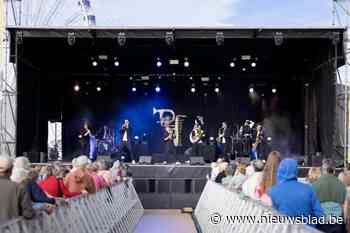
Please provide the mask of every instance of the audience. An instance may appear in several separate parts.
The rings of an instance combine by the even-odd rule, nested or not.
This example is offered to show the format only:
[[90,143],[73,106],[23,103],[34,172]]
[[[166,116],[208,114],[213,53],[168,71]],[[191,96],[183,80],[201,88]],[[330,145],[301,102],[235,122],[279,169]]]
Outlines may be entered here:
[[99,166],[98,166],[95,161],[94,163],[90,164],[87,165],[87,171],[89,175],[93,178],[96,189],[99,190],[107,186],[107,184],[104,178],[103,177],[98,175]]
[[252,163],[252,165],[254,169],[254,171],[247,179],[243,184],[242,187],[242,191],[244,195],[248,196],[253,199],[258,199],[255,194],[258,187],[262,180],[264,165],[263,161],[259,160],[254,160]]
[[236,170],[236,166],[235,164],[232,164],[228,165],[228,166],[226,170],[226,175],[222,180],[221,182],[223,186],[227,187],[228,188],[231,182],[231,181],[234,177],[234,175]]
[[96,187],[93,179],[88,173],[86,168],[87,166],[90,162],[87,156],[79,156],[75,161],[74,166],[72,170],[67,176],[65,180],[64,184],[67,188],[69,192],[74,192],[74,193],[78,192],[85,193],[95,193],[96,191]]
[[11,159],[7,156],[0,155],[0,185],[1,189],[0,196],[0,224],[5,222],[11,219],[22,216],[27,219],[33,218],[35,214],[32,205],[29,195],[25,188],[14,182],[10,180],[10,177],[13,165]]
[[278,167],[281,159],[280,153],[276,151],[272,151],[268,156],[268,158],[263,171],[261,183],[257,186],[256,192],[255,194],[257,199],[261,200],[261,201],[267,205],[271,206],[272,205],[271,200],[267,193],[270,188],[274,185],[276,184]]
[[238,163],[237,168],[233,177],[229,182],[227,186],[228,189],[233,190],[240,191],[242,190],[242,186],[246,179],[246,165],[242,163]]
[[277,183],[268,191],[268,195],[269,195],[272,201],[272,205],[276,210],[282,214],[289,216],[295,217],[299,216],[310,216],[319,217],[323,216],[323,211],[320,204],[319,200],[315,192],[311,186],[297,181],[298,175],[298,170],[297,161],[293,159],[283,159],[279,165],[277,173]]
[[307,179],[306,177],[306,182],[308,182],[310,184],[314,183],[321,175],[321,168],[319,167],[313,167],[309,169]]
[[[326,159],[322,161],[321,176],[311,185],[315,188],[316,193],[326,217],[332,217],[330,216],[340,217],[344,217],[343,211],[346,203],[347,197],[346,199],[347,193],[345,185],[335,176],[335,166],[332,160]],[[328,232],[341,232],[345,231],[345,224],[323,224],[318,227],[321,231]]]
[[219,162],[218,169],[218,173],[216,177],[215,178],[215,182],[217,183],[221,183],[223,178],[225,178],[227,173],[228,165],[228,163],[226,162],[221,162],[220,164]]

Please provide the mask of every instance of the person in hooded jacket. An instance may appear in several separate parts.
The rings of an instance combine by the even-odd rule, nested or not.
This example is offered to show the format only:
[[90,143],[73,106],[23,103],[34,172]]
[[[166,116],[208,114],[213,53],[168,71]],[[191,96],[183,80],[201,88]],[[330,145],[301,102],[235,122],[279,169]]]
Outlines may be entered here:
[[272,202],[272,207],[282,214],[292,217],[320,217],[324,215],[323,211],[321,207],[320,202],[314,190],[310,185],[302,183],[297,181],[298,173],[297,161],[293,159],[283,159],[278,167],[277,176],[277,183],[267,192],[271,198]]

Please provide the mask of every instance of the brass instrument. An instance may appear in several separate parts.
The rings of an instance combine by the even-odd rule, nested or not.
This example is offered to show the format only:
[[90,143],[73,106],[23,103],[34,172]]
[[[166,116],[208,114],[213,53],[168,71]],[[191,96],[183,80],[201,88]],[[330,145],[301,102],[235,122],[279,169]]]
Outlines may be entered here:
[[252,149],[256,150],[258,146],[262,141],[262,127],[258,127],[257,130],[256,138],[255,141],[252,146]]
[[191,132],[190,135],[190,141],[193,145],[194,144],[200,141],[205,135],[204,136],[204,131],[200,128],[196,126],[195,126]]
[[[170,109],[159,109],[153,108],[153,113],[154,115],[158,113],[159,113],[159,122],[162,127],[165,127],[166,123],[170,126],[172,130],[171,133],[174,143],[175,147],[182,146],[182,133],[184,118],[188,117],[185,115],[176,115],[174,111]],[[165,113],[170,113],[171,116],[165,116]]]
[[218,136],[216,139],[217,142],[219,143],[223,143],[223,139],[225,135],[225,128],[221,127],[220,129],[219,127]]

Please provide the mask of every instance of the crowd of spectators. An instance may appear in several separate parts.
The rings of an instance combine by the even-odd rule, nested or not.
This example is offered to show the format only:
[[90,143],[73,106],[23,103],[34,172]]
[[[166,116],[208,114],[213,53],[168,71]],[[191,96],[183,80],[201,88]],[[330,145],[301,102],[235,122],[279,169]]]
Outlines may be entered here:
[[33,166],[26,157],[18,157],[14,160],[7,156],[0,155],[0,224],[18,217],[23,217],[27,219],[33,218],[42,211],[50,214],[59,205],[68,206],[67,199],[82,195],[95,193],[100,190],[127,179],[130,177],[127,166],[117,160],[110,169],[106,161],[101,161],[91,162],[87,156],[80,156],[72,160],[72,165],[67,165],[57,162],[47,165]]
[[[345,169],[336,176],[335,162],[329,159],[323,159],[321,167],[313,167],[309,169],[306,179],[298,178],[298,164],[296,159],[281,159],[280,152],[274,151],[268,155],[267,161],[255,160],[250,162],[240,161],[229,163],[220,159],[211,165],[212,169],[207,178],[223,185],[228,189],[239,193],[239,194],[261,202],[263,205],[270,206],[282,214],[293,217],[313,217],[326,219],[325,224],[309,225],[315,227],[324,232],[350,232],[350,171]],[[342,224],[336,224],[327,222],[331,216],[344,220]]]

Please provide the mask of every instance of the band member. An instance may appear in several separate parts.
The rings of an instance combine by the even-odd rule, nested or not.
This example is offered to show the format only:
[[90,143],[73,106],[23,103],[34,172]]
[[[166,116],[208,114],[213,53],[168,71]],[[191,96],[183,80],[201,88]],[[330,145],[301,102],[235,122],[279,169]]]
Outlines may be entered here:
[[88,123],[84,123],[84,127],[79,136],[82,142],[82,154],[87,155],[89,155],[89,158],[94,161],[96,160],[96,139],[95,135],[93,135],[91,128]]
[[121,130],[120,128],[121,142],[121,151],[122,151],[128,154],[132,163],[136,163],[132,148],[132,128],[130,125],[129,120],[126,119],[123,124]]
[[197,116],[194,123],[194,126],[191,132],[190,136],[190,140],[193,145],[192,148],[191,152],[192,156],[202,156],[202,148],[203,140],[205,136],[204,129],[203,131],[204,122],[203,117],[199,116]]
[[167,161],[173,161],[176,153],[174,142],[175,133],[173,128],[170,125],[169,121],[165,121],[164,124],[164,139],[163,137],[164,145],[164,154]]
[[254,160],[258,159],[262,159],[263,155],[263,151],[264,135],[264,131],[262,125],[258,124],[256,130],[255,136],[255,140],[253,144],[252,145],[251,159]]
[[226,122],[222,122],[222,124],[220,128],[219,128],[217,140],[218,145],[221,150],[222,154],[224,158],[228,159],[230,155],[230,150],[229,146],[230,142],[230,135],[227,123]]

